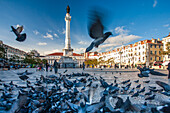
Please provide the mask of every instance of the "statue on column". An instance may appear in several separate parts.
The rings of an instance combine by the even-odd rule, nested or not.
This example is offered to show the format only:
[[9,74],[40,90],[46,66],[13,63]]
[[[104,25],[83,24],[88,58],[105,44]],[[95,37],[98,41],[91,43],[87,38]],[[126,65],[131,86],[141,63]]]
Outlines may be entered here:
[[67,13],[71,12],[70,11],[70,9],[69,4],[66,9]]

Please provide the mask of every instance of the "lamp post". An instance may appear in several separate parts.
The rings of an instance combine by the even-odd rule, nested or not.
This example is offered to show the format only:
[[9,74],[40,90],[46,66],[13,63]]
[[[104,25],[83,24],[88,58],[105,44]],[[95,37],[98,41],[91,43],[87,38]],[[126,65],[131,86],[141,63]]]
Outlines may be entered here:
[[124,52],[120,51],[119,53],[120,55],[120,59],[119,68],[121,68],[121,61],[122,53]]
[[149,68],[149,53],[148,42],[146,45],[146,67]]

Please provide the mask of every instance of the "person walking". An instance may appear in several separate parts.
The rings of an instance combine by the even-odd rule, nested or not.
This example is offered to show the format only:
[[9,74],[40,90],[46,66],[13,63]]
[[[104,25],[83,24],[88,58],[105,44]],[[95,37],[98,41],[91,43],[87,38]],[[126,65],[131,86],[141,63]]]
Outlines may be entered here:
[[85,63],[83,61],[83,71],[85,68]]
[[48,72],[48,69],[49,65],[46,61],[46,72]]
[[170,61],[169,61],[168,65],[168,69],[167,67],[169,73],[168,74],[168,79],[170,79]]
[[58,63],[55,59],[54,64],[54,69],[56,75],[58,72]]
[[53,68],[51,64],[50,66],[50,72],[52,72],[52,68]]

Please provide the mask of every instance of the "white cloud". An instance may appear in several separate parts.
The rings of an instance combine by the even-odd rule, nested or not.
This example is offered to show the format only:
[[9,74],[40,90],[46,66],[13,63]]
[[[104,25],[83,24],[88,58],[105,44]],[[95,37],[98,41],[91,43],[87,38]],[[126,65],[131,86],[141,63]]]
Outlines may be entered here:
[[113,47],[109,47],[111,48],[106,49],[106,51],[110,51],[113,50]]
[[169,24],[165,24],[165,25],[162,26],[164,27],[169,27]]
[[45,51],[44,54],[49,54],[57,52],[62,52],[58,49],[56,49],[49,51]]
[[154,0],[153,8],[154,6],[155,8],[157,4],[157,0]]
[[49,30],[47,31],[51,33],[52,31],[53,30]]
[[84,53],[86,48],[76,48],[73,50],[77,53]]
[[65,34],[66,32],[67,31],[63,28],[62,30],[57,30],[59,34]]
[[55,33],[54,32],[54,36],[58,38],[60,37]]
[[88,45],[90,43],[83,41],[79,41],[78,44],[83,45]]
[[108,38],[105,42],[106,44],[102,46],[103,48],[111,46],[118,46],[126,43],[130,43],[130,42],[140,38],[142,38],[142,37],[130,34],[131,35],[125,34],[127,35],[121,34],[120,34],[117,36]]
[[46,35],[42,37],[47,38],[51,38],[49,39],[53,40],[53,36],[51,34],[47,33],[46,34]]
[[130,31],[124,29],[124,26],[120,26],[122,27],[116,27],[115,29],[115,33],[118,34],[126,34]]
[[42,46],[46,45],[48,44],[44,42],[40,42],[38,43],[37,44],[37,45]]
[[133,25],[136,23],[132,22],[129,24]]
[[35,30],[32,32],[36,35],[38,35],[40,33],[36,30]]
[[124,26],[119,27],[115,28],[115,33],[119,34],[118,35],[113,37],[109,37],[104,43],[105,44],[100,45],[97,51],[102,51],[100,50],[108,51],[114,48],[115,47],[123,45],[121,44],[126,44],[131,42],[140,38],[142,38],[142,37],[135,35],[131,34],[127,34],[129,33],[129,30],[125,29],[124,30]]
[[66,32],[65,28],[64,30],[63,28],[62,34],[65,34]]

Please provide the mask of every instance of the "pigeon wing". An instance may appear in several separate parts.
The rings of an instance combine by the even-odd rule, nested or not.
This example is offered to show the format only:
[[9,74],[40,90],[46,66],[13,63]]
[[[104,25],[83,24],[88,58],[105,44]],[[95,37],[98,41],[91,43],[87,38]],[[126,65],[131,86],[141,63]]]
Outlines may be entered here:
[[98,17],[96,17],[93,22],[90,23],[89,30],[89,34],[91,38],[96,39],[102,37],[103,35],[104,26],[103,26],[100,18]]
[[21,33],[23,29],[23,26],[19,26],[19,28],[18,26],[16,30],[19,32],[17,33]]

